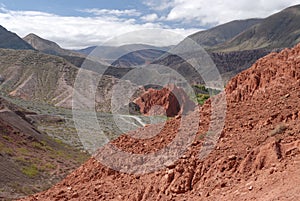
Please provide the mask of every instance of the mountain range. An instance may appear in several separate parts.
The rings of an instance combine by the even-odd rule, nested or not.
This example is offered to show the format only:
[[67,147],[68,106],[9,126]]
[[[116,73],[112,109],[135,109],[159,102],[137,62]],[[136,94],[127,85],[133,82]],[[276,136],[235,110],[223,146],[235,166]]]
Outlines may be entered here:
[[[20,200],[25,201],[62,199],[71,200],[166,200],[257,200],[261,201],[270,200],[300,200],[299,192],[300,172],[299,166],[300,156],[299,118],[300,112],[299,102],[300,78],[300,44],[291,49],[286,49],[278,53],[272,53],[256,62],[251,68],[239,74],[229,81],[224,92],[209,100],[202,106],[200,115],[196,112],[191,112],[184,119],[190,123],[183,126],[180,117],[170,119],[162,124],[150,125],[121,136],[106,146],[100,148],[96,154],[80,167],[62,181],[48,190]],[[181,129],[186,134],[180,140],[178,146],[182,146],[182,141],[187,139],[190,128],[198,125],[197,133],[191,142],[189,147],[177,161],[165,163],[162,169],[145,174],[135,173],[137,169],[148,170],[150,163],[142,157],[162,149],[175,142]],[[221,100],[223,96],[227,101],[225,123],[220,136],[211,131],[212,102]],[[145,139],[140,139],[132,137],[156,133],[159,126],[163,127],[156,136]],[[163,156],[152,162],[159,166],[166,156]],[[118,149],[123,150],[121,155],[111,153]],[[123,153],[132,153],[127,158]],[[216,109],[220,109],[222,104],[218,104]],[[135,160],[133,155],[137,155],[140,157]],[[215,120],[223,117],[214,116]],[[162,94],[161,100],[167,98]],[[158,102],[159,97],[155,97]],[[111,165],[109,168],[105,164]]]
[[[74,80],[77,71],[81,66],[83,62],[89,63],[90,66],[99,66],[93,61],[89,61],[89,57],[82,53],[92,53],[96,55],[101,55],[101,59],[111,64],[105,74],[116,79],[120,78],[137,66],[153,63],[166,66],[176,70],[192,84],[203,84],[203,80],[197,76],[193,67],[180,58],[175,55],[170,55],[168,51],[171,47],[155,47],[147,45],[138,44],[126,45],[119,47],[115,47],[101,46],[96,48],[92,47],[84,50],[74,51],[64,49],[52,41],[46,40],[34,34],[30,34],[22,39],[2,27],[0,37],[8,37],[8,39],[0,41],[7,41],[7,48],[14,49],[22,49],[17,52],[9,50],[2,50],[2,65],[0,71],[1,78],[8,80],[2,83],[2,88],[8,93],[15,96],[32,100],[44,101],[52,104],[70,106],[72,83],[67,80]],[[242,20],[230,22],[205,31],[201,31],[188,37],[204,46],[216,65],[223,78],[225,83],[238,73],[250,67],[255,61],[271,52],[294,45],[299,39],[300,27],[298,26],[300,6],[293,6],[264,19],[256,19]],[[22,66],[26,66],[25,70],[31,73],[10,73],[19,69],[23,69]],[[57,75],[48,80],[49,74],[44,72],[40,74],[41,69],[49,70],[53,75]],[[32,88],[33,82],[36,90],[35,95],[27,90]],[[37,64],[30,62],[28,58],[36,58]],[[268,36],[272,41],[272,45],[266,45]],[[25,52],[24,48],[38,50]],[[244,44],[250,44],[250,42],[256,45],[247,47]],[[72,70],[62,70],[67,67]],[[63,76],[68,76],[68,79],[64,79]],[[155,73],[149,77],[157,76]],[[45,80],[42,82],[37,82],[37,80]],[[47,87],[49,90],[42,90]],[[45,68],[38,67],[43,65]]]
[[[236,74],[248,68],[258,59],[273,51],[278,51],[284,48],[291,47],[300,42],[300,26],[299,24],[300,6],[298,5],[286,9],[269,17],[262,19],[251,19],[234,21],[203,31],[198,32],[189,36],[189,38],[193,40],[206,49],[211,58],[215,63],[223,78],[225,83]],[[166,50],[165,54],[160,50],[138,50],[123,56],[111,64],[116,66],[128,68],[146,64],[153,59],[153,63],[167,66],[177,70],[180,68],[180,73],[193,83],[203,83],[203,80],[196,80],[191,66],[181,59],[176,57],[176,55],[170,55]]]
[[[223,65],[218,63],[220,57],[226,53],[235,52],[235,56],[239,51],[243,59],[245,52],[248,56],[250,51],[254,50],[260,53],[258,55],[253,54],[252,59],[248,57],[247,60],[242,60],[247,64],[244,66],[250,67],[255,61],[270,52],[296,45],[300,40],[300,27],[299,23],[300,10],[300,6],[298,5],[286,9],[269,17],[262,19],[251,19],[234,21],[203,31],[195,33],[188,37],[193,40],[206,49],[209,53],[213,52],[212,58],[223,73],[225,69],[234,68],[236,73],[246,68],[240,68],[230,61],[231,57],[229,56],[224,59]],[[130,61],[141,60],[141,56],[138,54],[144,54],[142,50],[139,52],[132,53],[121,58],[121,59],[126,66],[130,68]],[[229,65],[224,66],[225,62]],[[263,51],[266,54],[261,54]],[[216,55],[220,53],[220,56]],[[120,62],[118,61],[114,63]]]
[[[12,199],[44,190],[23,200],[201,200],[299,200],[298,192],[300,151],[299,126],[300,109],[299,104],[300,68],[299,64],[300,46],[295,44],[300,43],[300,5],[288,8],[264,19],[253,19],[233,21],[192,35],[188,37],[204,47],[206,51],[217,67],[224,81],[225,91],[207,100],[200,108],[200,116],[192,112],[187,117],[191,125],[181,128],[181,116],[176,113],[174,118],[168,118],[164,125],[148,125],[140,129],[116,138],[111,144],[130,153],[141,154],[152,153],[171,143],[178,130],[188,131],[194,126],[199,126],[196,136],[187,152],[174,164],[169,164],[162,170],[144,175],[127,174],[107,168],[96,159],[106,152],[96,154],[79,168],[74,170],[88,157],[79,147],[83,147],[79,140],[75,141],[68,134],[77,134],[72,121],[72,100],[75,93],[80,95],[79,102],[84,106],[89,104],[86,94],[95,85],[95,108],[99,115],[112,111],[113,86],[117,84],[126,92],[130,81],[119,79],[134,69],[138,71],[140,66],[151,64],[166,66],[181,74],[192,85],[200,86],[204,82],[193,67],[181,57],[170,53],[173,47],[157,47],[141,44],[134,44],[117,47],[104,46],[87,48],[82,50],[67,50],[53,42],[32,34],[22,38],[0,26],[0,161],[0,199]],[[212,110],[211,102],[223,97],[227,102],[225,124],[215,148],[207,158],[199,159],[199,151],[210,146],[210,142],[204,141],[211,138],[213,133],[209,132],[211,118],[219,119],[210,115]],[[149,89],[153,93],[143,93],[152,86],[139,86],[139,90],[131,98],[147,104],[148,114],[162,108],[151,108],[159,102],[179,110],[178,104],[174,105],[168,100],[174,100],[174,95],[170,91],[164,95],[162,90],[154,84],[157,89]],[[101,80],[93,79],[79,91],[74,85],[80,71],[93,78],[99,77],[98,72],[104,73]],[[159,77],[165,80],[171,79],[169,75],[161,76],[164,72],[150,71],[137,77],[137,83]],[[164,128],[159,135],[141,140],[130,136],[146,135],[156,130],[160,126]],[[75,171],[50,189],[45,190],[73,170]],[[117,129],[108,126],[103,123],[110,133],[115,134]],[[144,101],[151,94],[157,95],[152,97],[156,101]],[[100,56],[99,60],[93,60],[93,54]],[[139,110],[138,105],[132,105],[133,109]],[[81,68],[84,61],[88,69]],[[108,160],[114,160],[113,155],[109,155]],[[120,164],[128,162],[122,158]],[[189,94],[185,94],[185,98],[189,99]],[[72,139],[64,141],[68,136]],[[144,163],[141,159],[136,163]],[[107,66],[103,65],[102,61],[106,62]],[[174,47],[182,45],[184,41]],[[194,51],[190,55],[197,55]],[[136,121],[141,120],[135,116]]]
[[286,9],[282,11],[264,19],[258,23],[247,29],[243,32],[220,45],[213,47],[213,51],[234,51],[241,50],[262,49],[262,48],[271,50],[279,48],[280,49],[286,47],[292,47],[300,42],[300,24],[298,23],[300,19],[300,6],[298,5]]
[[[247,50],[260,49],[262,48],[272,50],[277,48],[292,47],[299,42],[299,26],[300,6],[296,5],[288,8],[278,13],[263,19],[255,19],[237,20],[220,25],[207,30],[198,32],[188,36],[209,51],[218,52],[238,51]],[[30,34],[23,38],[23,40],[15,34],[6,30],[5,28],[1,27],[0,31],[0,35],[2,38],[0,47],[14,49],[35,49],[45,53],[63,56],[81,56],[90,54],[97,47],[95,46],[89,47],[84,49],[71,51],[62,48],[54,42],[42,38],[34,34]],[[157,47],[140,44],[132,44],[118,47],[108,46],[99,46],[97,51],[101,52],[103,58],[116,58],[117,55],[122,56],[127,53],[133,52],[137,50],[150,49],[156,49],[162,51],[167,51],[173,46],[167,47]]]

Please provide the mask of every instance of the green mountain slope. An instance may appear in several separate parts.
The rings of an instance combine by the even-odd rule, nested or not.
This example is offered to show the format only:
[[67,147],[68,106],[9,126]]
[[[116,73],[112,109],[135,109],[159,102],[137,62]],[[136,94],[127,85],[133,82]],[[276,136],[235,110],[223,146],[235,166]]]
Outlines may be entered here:
[[0,168],[0,199],[11,199],[45,190],[59,181],[88,158],[88,155],[83,153],[79,150],[72,147],[60,141],[56,140],[37,130],[37,128],[27,117],[27,115],[35,116],[36,114],[30,112],[13,104],[2,98],[0,98],[0,159],[1,163]]
[[72,83],[74,82],[77,68],[62,58],[29,50],[10,50],[0,49],[0,74],[2,78],[1,88],[1,92],[25,99],[26,100],[41,101],[59,105],[66,105],[71,101],[69,97],[72,92]]
[[[4,94],[30,101],[44,103],[60,107],[71,108],[74,89],[74,84],[78,74],[79,69],[63,58],[58,56],[51,55],[29,50],[14,50],[0,49],[0,91]],[[130,70],[125,68],[122,72],[122,68],[108,68],[105,75],[98,84],[96,96],[96,106],[98,111],[109,112],[111,106],[112,86],[119,81],[118,76],[122,77],[122,75]],[[96,79],[98,75],[96,71],[102,71],[107,68],[95,62],[92,62],[87,65],[90,65],[90,70],[81,70],[85,72]],[[82,90],[83,92],[88,90],[88,86],[84,86],[87,90]]]
[[228,40],[231,39],[249,28],[256,24],[260,23],[263,20],[259,19],[248,19],[246,20],[237,20],[224,24],[215,27],[208,30],[198,32],[194,34],[189,36],[192,39],[201,45],[205,48],[213,47],[214,46],[223,43]]
[[300,42],[300,4],[286,9],[265,19],[234,38],[228,41],[221,45],[214,48],[214,51],[231,51],[244,50],[259,49],[263,48],[270,49],[280,48],[291,47],[295,45]]

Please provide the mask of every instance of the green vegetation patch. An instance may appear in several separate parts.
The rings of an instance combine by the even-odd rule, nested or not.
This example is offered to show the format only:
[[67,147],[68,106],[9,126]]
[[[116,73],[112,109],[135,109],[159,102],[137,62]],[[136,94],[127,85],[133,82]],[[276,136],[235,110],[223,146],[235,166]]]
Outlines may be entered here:
[[203,105],[207,99],[208,100],[210,97],[210,95],[208,94],[198,94],[196,95],[197,101],[197,103],[201,105]]
[[7,140],[9,142],[13,142],[13,139],[9,136],[5,135],[1,136],[3,137],[3,139]]
[[24,155],[26,155],[30,154],[30,151],[25,147],[21,147],[16,149],[17,153]]
[[46,151],[51,151],[54,149],[52,147],[48,146],[46,142],[42,141],[40,142],[32,142],[31,144],[33,147],[34,148]]
[[56,169],[57,166],[54,164],[49,162],[43,165],[41,165],[39,169],[42,171],[52,170]]
[[207,99],[208,100],[211,97],[209,96],[214,96],[220,93],[222,91],[217,89],[208,88],[204,85],[194,85],[193,87],[195,92],[196,98],[196,102],[201,105],[203,105]]
[[39,171],[37,167],[33,164],[29,166],[27,166],[22,168],[22,173],[32,178],[33,177],[37,176],[39,173]]
[[13,149],[4,144],[0,142],[0,152],[1,154],[10,155],[10,156],[14,155],[14,153]]

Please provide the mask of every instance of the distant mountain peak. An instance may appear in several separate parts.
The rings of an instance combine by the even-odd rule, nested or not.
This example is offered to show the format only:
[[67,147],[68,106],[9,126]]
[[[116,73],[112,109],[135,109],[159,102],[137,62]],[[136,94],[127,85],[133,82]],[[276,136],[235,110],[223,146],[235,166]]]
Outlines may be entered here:
[[40,37],[33,33],[28,34],[26,37],[35,37],[40,38]]
[[46,49],[61,48],[58,44],[49,40],[44,39],[35,34],[31,33],[29,34],[23,38],[26,41],[30,44],[36,49],[41,51]]
[[83,57],[81,54],[68,50],[62,48],[56,43],[52,41],[42,38],[39,36],[33,33],[31,33],[26,36],[23,39],[35,48],[35,49],[47,54],[49,54],[61,56],[74,56]]
[[295,9],[299,11],[300,13],[300,4],[296,5],[294,5],[283,10],[284,11],[289,10],[293,10],[291,9],[295,10]]
[[9,49],[29,49],[33,50],[34,48],[29,44],[23,40],[16,34],[7,30],[6,28],[0,25],[0,48]]

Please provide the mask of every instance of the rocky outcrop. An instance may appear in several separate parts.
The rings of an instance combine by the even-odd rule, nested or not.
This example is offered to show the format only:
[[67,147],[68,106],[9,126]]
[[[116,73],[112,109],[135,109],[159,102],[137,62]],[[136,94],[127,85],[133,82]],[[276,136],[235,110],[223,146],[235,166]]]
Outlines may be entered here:
[[[230,100],[236,102],[245,100],[249,99],[254,96],[260,94],[265,94],[267,90],[275,86],[282,87],[282,84],[290,82],[293,83],[300,83],[300,62],[299,58],[300,50],[300,45],[298,45],[292,49],[286,49],[279,53],[280,54],[273,53],[259,60],[248,70],[239,74],[230,81],[227,86],[226,91],[230,96]],[[287,93],[282,95],[288,94],[288,91],[283,93]]]
[[195,103],[191,101],[184,91],[183,89],[179,88],[174,85],[169,85],[160,90],[152,89],[148,89],[147,91],[134,101],[139,107],[142,114],[151,115],[165,115],[169,117],[173,117],[192,110],[195,106]]

